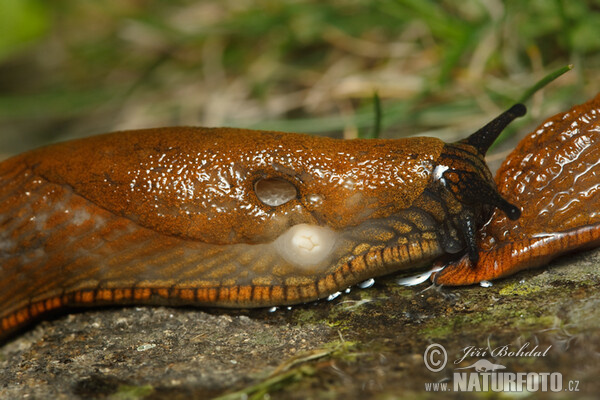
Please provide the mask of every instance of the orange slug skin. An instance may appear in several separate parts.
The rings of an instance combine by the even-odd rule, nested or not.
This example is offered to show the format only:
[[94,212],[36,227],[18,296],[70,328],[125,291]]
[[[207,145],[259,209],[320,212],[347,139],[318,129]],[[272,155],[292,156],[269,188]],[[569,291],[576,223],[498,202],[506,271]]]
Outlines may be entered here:
[[322,298],[369,278],[426,264],[443,255],[467,250],[476,256],[474,234],[497,206],[516,219],[515,209],[498,195],[482,156],[493,139],[510,121],[524,113],[523,106],[515,106],[467,139],[451,145],[432,138],[347,141],[293,134],[221,128],[168,128],[121,132],[57,144],[19,155],[0,163],[0,340],[49,312],[72,306],[115,304],[185,304],[230,307],[259,307],[300,303]]
[[495,179],[500,193],[506,200],[521,207],[522,215],[520,219],[512,221],[496,211],[489,222],[478,232],[479,262],[474,266],[466,256],[447,266],[433,278],[436,283],[446,285],[466,285],[507,276],[527,268],[538,267],[561,255],[575,250],[596,247],[600,242],[600,94],[595,98],[566,112],[551,117],[520,142],[498,171]]

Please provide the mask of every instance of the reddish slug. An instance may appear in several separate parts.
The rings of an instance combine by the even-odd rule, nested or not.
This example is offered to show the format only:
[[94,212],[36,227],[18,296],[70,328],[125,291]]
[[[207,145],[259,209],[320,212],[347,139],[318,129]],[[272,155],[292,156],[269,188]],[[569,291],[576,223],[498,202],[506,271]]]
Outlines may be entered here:
[[340,140],[296,134],[235,129],[169,128],[120,132],[62,143],[24,153],[0,163],[0,341],[50,311],[75,306],[113,304],[185,304],[230,307],[256,307],[295,304],[324,297],[373,277],[427,264],[443,255],[464,252],[475,262],[479,256],[475,234],[497,207],[511,219],[519,218],[520,210],[499,196],[483,154],[506,125],[526,112],[523,105],[516,105],[465,140],[450,145],[432,137],[389,140]]
[[432,279],[437,283],[447,285],[464,285],[506,276],[523,269],[540,266],[562,254],[576,250],[594,247],[600,245],[600,94],[593,99],[566,112],[551,117],[518,144],[499,169],[495,178],[500,194],[508,201],[521,207],[522,215],[518,220],[510,220],[496,210],[489,222],[477,233],[478,262],[473,263],[469,257],[465,257],[447,266]]

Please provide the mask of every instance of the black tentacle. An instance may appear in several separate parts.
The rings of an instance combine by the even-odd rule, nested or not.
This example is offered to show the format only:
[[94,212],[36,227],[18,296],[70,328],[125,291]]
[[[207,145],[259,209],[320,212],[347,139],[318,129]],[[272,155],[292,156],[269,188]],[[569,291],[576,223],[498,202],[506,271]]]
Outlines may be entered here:
[[526,107],[522,104],[515,104],[509,109],[501,114],[493,120],[461,142],[468,144],[476,148],[481,154],[485,155],[487,151],[500,134],[506,127],[509,124],[515,119],[526,114]]

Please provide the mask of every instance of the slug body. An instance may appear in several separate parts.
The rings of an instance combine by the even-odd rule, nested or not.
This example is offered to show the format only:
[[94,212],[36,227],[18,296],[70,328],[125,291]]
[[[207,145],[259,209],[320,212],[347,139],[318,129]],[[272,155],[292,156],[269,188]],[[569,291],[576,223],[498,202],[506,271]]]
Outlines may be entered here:
[[499,196],[483,158],[488,146],[508,123],[526,111],[518,104],[464,141],[448,145],[434,138],[347,141],[296,134],[229,129],[171,128],[121,132],[58,144],[25,153],[0,163],[0,340],[49,311],[74,306],[112,304],[184,304],[247,307],[293,304],[318,299],[370,278],[427,263],[443,255],[465,251],[477,258],[474,234],[498,206],[515,219],[519,211]]
[[479,262],[475,263],[465,257],[447,266],[432,279],[437,283],[447,285],[465,285],[498,278],[512,274],[522,269],[540,266],[561,255],[575,250],[595,247],[600,244],[600,94],[590,101],[548,119],[518,144],[497,172],[496,181],[500,194],[507,200],[522,207],[522,217],[516,221],[510,220],[496,211],[491,219],[478,233]]

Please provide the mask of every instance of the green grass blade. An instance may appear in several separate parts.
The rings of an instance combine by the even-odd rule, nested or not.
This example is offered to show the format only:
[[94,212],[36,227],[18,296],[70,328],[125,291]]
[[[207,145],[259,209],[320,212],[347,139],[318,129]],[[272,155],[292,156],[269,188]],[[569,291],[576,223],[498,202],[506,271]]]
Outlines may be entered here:
[[553,81],[567,72],[573,69],[574,65],[570,64],[554,71],[547,75],[527,90],[517,102],[520,103],[524,103],[538,91]]

